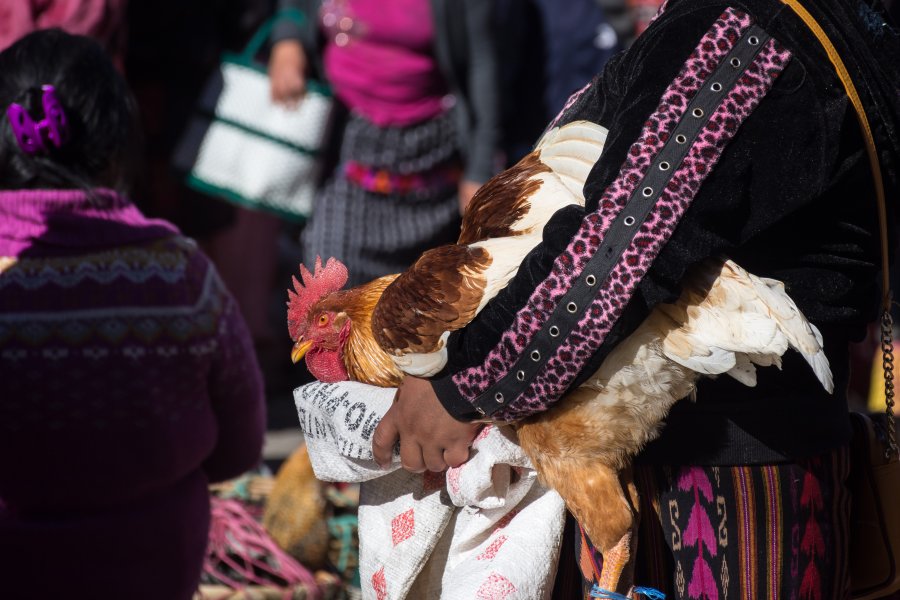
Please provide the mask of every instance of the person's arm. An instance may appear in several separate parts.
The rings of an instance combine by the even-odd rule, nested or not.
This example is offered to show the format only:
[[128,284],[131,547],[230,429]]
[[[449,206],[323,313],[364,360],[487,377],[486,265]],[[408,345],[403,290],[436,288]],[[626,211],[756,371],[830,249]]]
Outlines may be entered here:
[[272,44],[268,65],[272,99],[276,102],[295,107],[305,92],[307,78],[310,71],[309,53],[315,42],[313,38],[315,29],[307,20],[310,14],[315,14],[311,9],[311,3],[303,0],[278,0],[278,14],[283,15],[275,24],[270,37]]
[[466,0],[464,6],[468,48],[467,53],[468,57],[466,91],[471,112],[472,127],[466,165],[460,190],[461,209],[465,208],[479,186],[492,177],[495,171],[495,158],[499,144],[499,120],[498,59],[493,20],[493,2],[486,0]]
[[224,284],[219,282],[224,305],[219,321],[216,340],[217,350],[209,376],[209,394],[218,427],[218,435],[215,448],[203,465],[204,472],[212,482],[228,479],[239,475],[257,465],[260,460],[265,429],[265,403],[262,378],[249,332],[235,300],[224,288]]
[[[706,204],[689,223],[683,218],[724,151],[790,60],[790,54],[745,14],[706,4],[659,23],[625,55],[614,62],[577,103],[563,113],[560,123],[587,117],[610,130],[607,147],[584,188],[588,207],[561,210],[545,229],[544,242],[527,257],[513,282],[467,327],[448,340],[449,368],[431,384],[449,414],[463,420],[481,417],[513,421],[548,409],[571,387],[595,370],[613,344],[632,331],[658,302],[675,300],[680,279],[690,264],[733,248],[739,236],[732,213],[717,224],[715,204]],[[677,227],[688,227],[698,234],[686,246],[676,248],[675,266],[646,277]],[[737,178],[720,207],[745,208],[748,195]],[[704,98],[702,105],[689,104],[695,96]]]
[[270,56],[268,67],[272,101],[290,106],[296,106],[299,101],[305,93],[308,62],[301,43],[296,40],[286,39],[276,43],[273,47]]

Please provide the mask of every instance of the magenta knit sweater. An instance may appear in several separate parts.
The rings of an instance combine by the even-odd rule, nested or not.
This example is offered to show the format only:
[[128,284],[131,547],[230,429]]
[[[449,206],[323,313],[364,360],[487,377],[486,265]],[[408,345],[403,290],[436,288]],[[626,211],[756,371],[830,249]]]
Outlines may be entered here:
[[206,543],[209,518],[207,483],[237,475],[255,464],[259,457],[264,429],[262,382],[250,339],[236,305],[207,258],[169,223],[145,218],[128,200],[104,189],[94,192],[37,190],[0,193],[0,596],[12,598],[189,598],[198,581]]

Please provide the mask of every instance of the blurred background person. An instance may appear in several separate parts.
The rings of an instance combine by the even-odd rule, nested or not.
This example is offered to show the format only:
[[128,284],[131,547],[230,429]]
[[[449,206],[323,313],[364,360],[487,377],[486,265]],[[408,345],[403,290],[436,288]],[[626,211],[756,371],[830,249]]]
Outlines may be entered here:
[[119,69],[123,68],[126,38],[125,27],[127,0],[0,0],[0,50],[4,49],[26,34],[41,29],[58,27],[70,33],[90,36],[101,42]]
[[290,105],[300,101],[307,77],[325,78],[347,110],[346,118],[337,123],[339,161],[316,200],[313,214],[304,231],[304,260],[311,265],[317,256],[339,258],[350,269],[351,285],[406,268],[426,249],[455,240],[459,231],[460,215],[478,187],[494,174],[498,157],[498,77],[493,28],[493,1],[481,0],[279,0],[281,9],[299,9],[307,18],[303,25],[285,20],[275,30],[269,66],[273,99]]
[[497,0],[496,7],[502,100],[502,146],[506,156],[506,165],[511,166],[530,151],[545,127],[562,109],[567,99],[576,91],[583,87],[600,71],[612,55],[622,49],[631,38],[634,24],[624,0]]
[[195,592],[206,546],[209,517],[208,482],[234,477],[255,465],[260,457],[265,417],[260,375],[246,327],[236,304],[205,255],[170,223],[145,217],[128,199],[127,191],[138,162],[137,110],[124,82],[98,43],[56,29],[29,34],[0,54],[0,326],[0,554],[4,596],[27,599],[72,596],[187,599]]

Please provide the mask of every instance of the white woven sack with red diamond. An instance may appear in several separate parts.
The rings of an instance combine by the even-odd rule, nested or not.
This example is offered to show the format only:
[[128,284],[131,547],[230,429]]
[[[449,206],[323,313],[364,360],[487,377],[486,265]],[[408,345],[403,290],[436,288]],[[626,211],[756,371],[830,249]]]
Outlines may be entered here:
[[530,600],[549,598],[561,541],[565,507],[557,494],[540,486],[527,458],[517,444],[511,428],[486,427],[475,441],[473,457],[465,464],[444,474],[412,474],[401,470],[396,455],[391,469],[381,470],[371,457],[371,436],[378,421],[391,405],[395,390],[344,382],[336,384],[313,383],[295,390],[295,399],[314,469],[321,480],[363,482],[360,511],[360,564],[363,598],[375,600],[427,599]]

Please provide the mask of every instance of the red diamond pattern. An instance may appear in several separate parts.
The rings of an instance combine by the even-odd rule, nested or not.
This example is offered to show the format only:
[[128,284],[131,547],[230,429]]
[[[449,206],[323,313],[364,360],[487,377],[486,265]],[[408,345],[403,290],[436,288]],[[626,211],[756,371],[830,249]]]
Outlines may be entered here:
[[384,600],[387,598],[386,579],[383,565],[372,577],[372,585],[376,594],[377,600]]
[[512,593],[516,591],[516,587],[505,577],[497,573],[491,573],[478,590],[476,596],[476,600],[503,600]]
[[392,536],[393,545],[395,546],[413,536],[415,532],[415,517],[413,509],[409,509],[393,518],[391,522]]
[[504,535],[500,535],[479,555],[475,558],[478,560],[492,560],[496,555],[508,538]]
[[448,469],[447,474],[447,483],[450,489],[454,494],[458,494],[460,490],[460,482],[461,472],[465,465],[462,465],[461,467]]

